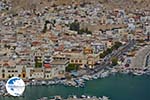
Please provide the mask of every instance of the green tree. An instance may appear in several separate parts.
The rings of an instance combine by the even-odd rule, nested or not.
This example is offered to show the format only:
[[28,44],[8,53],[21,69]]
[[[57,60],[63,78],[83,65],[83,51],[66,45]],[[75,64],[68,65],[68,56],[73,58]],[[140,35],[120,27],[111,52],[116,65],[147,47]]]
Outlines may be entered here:
[[141,39],[136,41],[140,42],[138,43],[144,43],[144,40]]
[[42,67],[42,63],[36,62],[35,63],[35,68],[41,68]]
[[85,32],[84,29],[80,29],[78,32],[78,34],[83,34]]
[[107,48],[106,53],[107,54],[111,53],[113,50],[112,48]]
[[92,34],[92,32],[87,29],[89,28],[86,28],[85,31],[85,33],[90,34]]
[[116,57],[112,57],[111,60],[113,66],[117,65],[118,63],[118,58]]
[[87,29],[89,28],[83,29],[83,28],[79,30],[78,33],[79,34],[84,34],[82,33],[91,34],[93,33]]
[[74,70],[78,70],[79,68],[79,66],[74,64],[70,64],[66,67],[66,71],[69,72],[73,71]]
[[100,58],[104,58],[106,55],[104,53],[100,53]]
[[115,44],[110,48],[108,48],[104,51],[102,51],[104,52],[100,54],[100,58],[103,58],[107,55],[111,53],[113,52],[111,51],[118,49],[121,45],[122,47],[122,43],[120,42],[115,42]]
[[80,25],[78,21],[76,21],[70,24],[70,30],[77,31],[77,33],[80,29]]
[[45,22],[44,27],[42,31],[44,34],[47,30],[47,24]]
[[67,80],[71,80],[72,78],[72,76],[68,73],[67,72],[65,76]]
[[87,34],[92,34],[92,32],[91,31],[87,31]]
[[112,49],[118,49],[121,45],[122,47],[122,43],[118,41],[116,43],[115,41],[114,47],[113,45]]

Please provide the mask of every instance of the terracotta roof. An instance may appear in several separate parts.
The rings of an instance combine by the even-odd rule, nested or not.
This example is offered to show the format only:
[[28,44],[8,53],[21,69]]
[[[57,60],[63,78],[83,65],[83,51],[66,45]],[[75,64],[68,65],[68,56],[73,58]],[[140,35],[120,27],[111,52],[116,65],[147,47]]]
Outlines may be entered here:
[[36,46],[34,45],[40,45],[41,43],[37,41],[33,41],[32,44],[32,45]]
[[89,55],[88,58],[93,58],[93,56]]
[[7,63],[4,63],[3,66],[11,66]]
[[44,64],[44,67],[47,68],[51,68],[50,64]]

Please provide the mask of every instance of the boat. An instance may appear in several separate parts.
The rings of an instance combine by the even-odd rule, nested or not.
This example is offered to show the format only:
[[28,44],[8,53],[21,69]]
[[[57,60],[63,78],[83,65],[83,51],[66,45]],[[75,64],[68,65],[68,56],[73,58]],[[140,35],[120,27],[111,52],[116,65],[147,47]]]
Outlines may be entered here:
[[97,75],[93,75],[92,78],[94,79],[98,79],[98,76]]
[[146,72],[146,76],[147,74],[149,77],[150,73],[150,72]]
[[25,86],[29,86],[30,84],[30,82],[26,82]]
[[88,96],[87,95],[87,99],[90,99],[92,97]]
[[83,78],[81,79],[83,79],[87,81],[91,79],[86,75],[85,75],[81,77]]
[[118,70],[114,68],[109,71],[111,75],[115,75],[118,71]]
[[41,84],[42,85],[47,85],[46,81],[42,81]]
[[78,85],[79,87],[84,88],[86,86],[84,85],[86,84],[82,83]]
[[104,96],[103,95],[102,100],[110,100],[108,97]]
[[60,96],[55,96],[55,100],[62,100],[62,97]]
[[133,75],[140,76],[144,74],[142,71],[136,71],[138,72],[133,72]]
[[78,99],[77,98],[77,96],[75,95],[69,95],[68,98]]
[[86,98],[86,96],[85,95],[81,95],[81,98]]
[[43,97],[39,99],[36,100],[48,100],[48,97]]
[[121,73],[126,74],[128,74],[130,71],[126,69],[124,70],[122,70]]
[[101,74],[101,78],[104,78],[108,76],[109,75],[109,71],[105,71],[107,72],[104,72]]

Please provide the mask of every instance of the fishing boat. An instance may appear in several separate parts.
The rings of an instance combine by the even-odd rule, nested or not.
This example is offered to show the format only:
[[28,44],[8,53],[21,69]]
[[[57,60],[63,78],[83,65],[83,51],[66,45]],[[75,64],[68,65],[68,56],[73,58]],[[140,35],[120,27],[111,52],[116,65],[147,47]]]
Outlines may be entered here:
[[135,74],[133,75],[140,76],[144,74],[144,72],[142,71],[137,71],[132,73]]
[[109,75],[109,71],[105,71],[107,72],[104,72],[101,74],[101,78],[104,78],[108,76]]
[[101,100],[110,100],[108,97],[104,96],[103,96]]

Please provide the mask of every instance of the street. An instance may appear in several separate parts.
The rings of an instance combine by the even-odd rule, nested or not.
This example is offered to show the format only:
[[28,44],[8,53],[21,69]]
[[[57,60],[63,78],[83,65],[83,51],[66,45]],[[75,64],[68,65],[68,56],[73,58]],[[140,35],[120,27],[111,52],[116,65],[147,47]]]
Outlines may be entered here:
[[111,58],[114,57],[120,58],[123,54],[124,52],[128,52],[128,50],[136,44],[136,41],[134,40],[129,41],[126,45],[120,47],[117,51],[113,52],[105,57],[106,58],[104,62],[103,60],[100,65],[97,65],[93,68],[95,69],[88,69],[87,72],[88,75],[92,75],[98,72],[103,69],[110,67],[111,67],[110,62],[111,62]]

